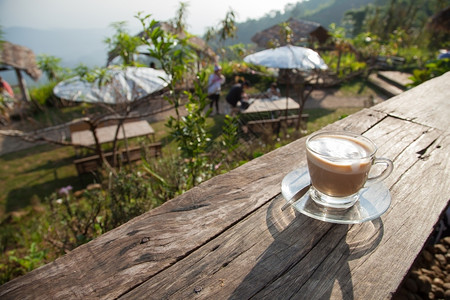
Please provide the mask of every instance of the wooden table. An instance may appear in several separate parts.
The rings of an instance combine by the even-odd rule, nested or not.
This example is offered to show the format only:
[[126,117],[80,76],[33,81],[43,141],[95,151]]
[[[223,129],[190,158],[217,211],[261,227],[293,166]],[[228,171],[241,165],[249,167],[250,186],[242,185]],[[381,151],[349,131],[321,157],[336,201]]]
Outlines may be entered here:
[[298,110],[300,107],[298,103],[291,98],[285,98],[271,99],[266,98],[262,99],[248,99],[253,103],[247,109],[241,112],[243,114],[249,114],[262,113],[269,112],[278,113],[287,109],[290,110]]
[[393,295],[432,232],[442,213],[447,207],[450,195],[450,72],[376,106],[356,113],[327,127],[361,133],[370,138],[379,146],[378,155],[394,160],[395,169],[385,182],[392,196],[391,206],[380,218],[358,225],[339,225],[316,220],[290,209],[283,211],[279,208],[286,202],[280,194],[280,183],[289,172],[305,165],[305,137],[253,160],[226,174],[216,177],[80,247],[51,263],[0,286],[0,299],[116,299],[336,299],[386,299]]
[[[131,138],[143,136],[154,135],[154,130],[148,122],[144,120],[139,120],[137,121],[127,122],[123,123],[124,131],[121,127],[118,134],[118,140],[124,139],[124,137]],[[88,129],[84,130],[71,132],[71,139],[73,144],[81,146],[90,146],[95,144],[94,137],[91,130]],[[117,129],[117,124],[111,125],[97,128],[96,131],[100,144],[108,143],[109,142],[113,142]]]

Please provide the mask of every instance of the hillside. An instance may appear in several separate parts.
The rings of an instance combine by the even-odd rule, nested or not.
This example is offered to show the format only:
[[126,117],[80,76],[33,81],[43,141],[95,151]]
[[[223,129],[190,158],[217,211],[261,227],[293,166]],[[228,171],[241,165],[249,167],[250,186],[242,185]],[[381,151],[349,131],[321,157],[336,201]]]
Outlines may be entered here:
[[230,42],[230,44],[239,43],[247,44],[251,42],[251,38],[255,33],[277,24],[287,21],[291,17],[320,23],[323,27],[328,28],[331,23],[335,23],[341,25],[342,19],[346,11],[354,9],[358,9],[366,5],[371,3],[375,5],[382,5],[386,4],[387,0],[309,0],[290,5],[286,7],[284,13],[280,11],[268,13],[263,17],[259,19],[252,19],[242,23],[238,23],[237,38]]

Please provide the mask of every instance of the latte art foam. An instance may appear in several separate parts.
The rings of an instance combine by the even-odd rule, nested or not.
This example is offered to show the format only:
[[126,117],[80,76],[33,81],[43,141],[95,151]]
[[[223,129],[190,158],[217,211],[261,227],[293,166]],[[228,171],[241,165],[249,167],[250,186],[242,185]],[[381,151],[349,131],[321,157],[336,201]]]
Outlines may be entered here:
[[329,136],[326,136],[310,141],[309,145],[310,149],[321,156],[332,157],[336,159],[357,159],[364,158],[370,156],[370,151],[369,147],[363,146],[360,142],[355,139]]

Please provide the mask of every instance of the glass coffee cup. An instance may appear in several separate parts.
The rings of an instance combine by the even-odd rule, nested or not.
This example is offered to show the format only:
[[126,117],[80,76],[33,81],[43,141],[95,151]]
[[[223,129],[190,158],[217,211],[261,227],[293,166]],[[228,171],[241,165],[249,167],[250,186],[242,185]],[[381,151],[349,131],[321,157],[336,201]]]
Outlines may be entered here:
[[[339,209],[347,209],[354,205],[358,200],[360,190],[384,179],[390,175],[393,169],[393,165],[392,161],[386,158],[378,158],[374,156],[377,150],[376,145],[369,139],[360,135],[343,131],[329,131],[314,134],[309,137],[306,142],[306,153],[309,173],[311,180],[310,197],[318,204],[327,207]],[[369,172],[373,164],[384,164],[385,168],[379,175],[369,178]]]

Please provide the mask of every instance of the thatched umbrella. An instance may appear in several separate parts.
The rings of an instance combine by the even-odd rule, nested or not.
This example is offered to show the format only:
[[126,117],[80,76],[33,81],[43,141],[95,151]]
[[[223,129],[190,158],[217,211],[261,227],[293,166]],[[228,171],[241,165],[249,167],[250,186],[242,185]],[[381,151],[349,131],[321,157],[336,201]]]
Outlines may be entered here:
[[37,81],[42,74],[42,72],[37,65],[35,56],[33,52],[28,48],[5,41],[0,44],[0,70],[9,70],[14,69],[16,73],[23,98],[30,101],[26,86],[26,82],[22,76],[21,71],[23,71],[30,76],[33,80]]
[[[288,26],[292,29],[293,35],[290,43],[295,45],[305,40],[311,41],[316,40],[321,44],[326,42],[330,36],[327,30],[318,23],[308,21],[298,20],[291,18],[287,21]],[[257,33],[253,36],[251,40],[261,47],[266,48],[271,48],[275,46],[279,46],[286,45],[287,43],[282,35],[282,26],[278,24]]]

